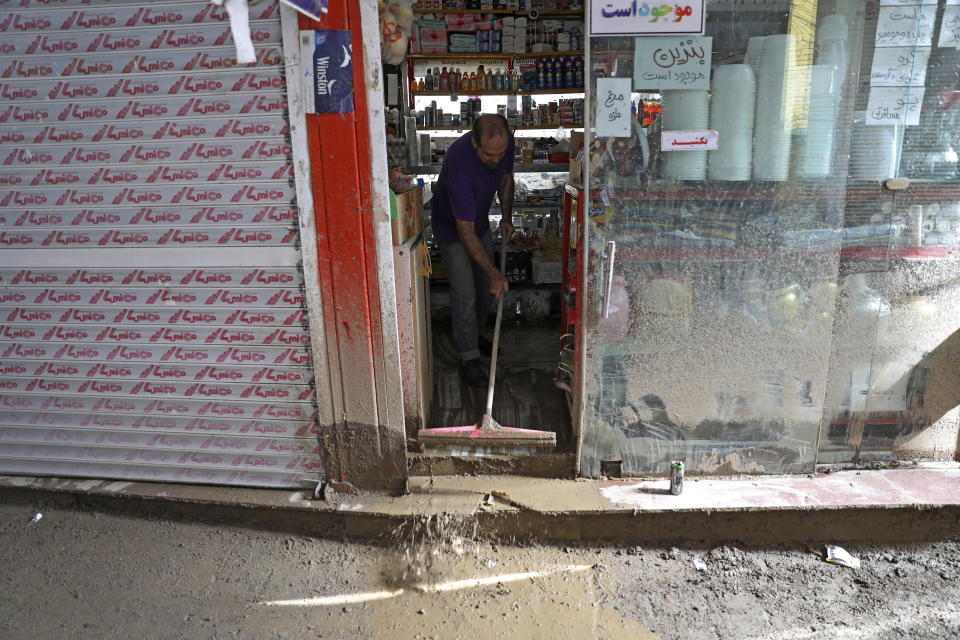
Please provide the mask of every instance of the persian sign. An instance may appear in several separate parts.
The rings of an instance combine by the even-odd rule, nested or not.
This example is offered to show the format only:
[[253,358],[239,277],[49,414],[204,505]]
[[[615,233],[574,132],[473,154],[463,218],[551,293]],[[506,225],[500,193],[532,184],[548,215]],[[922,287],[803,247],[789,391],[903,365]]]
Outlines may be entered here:
[[960,4],[957,5],[947,6],[944,11],[938,42],[938,47],[952,47],[960,49]]
[[591,35],[699,35],[704,32],[705,22],[705,0],[683,0],[680,4],[650,3],[637,0],[599,0],[591,4]]
[[632,117],[631,110],[631,82],[629,78],[602,78],[597,80],[597,104],[595,118],[595,132],[597,137],[629,137]]
[[661,134],[661,150],[665,151],[718,150],[718,136],[717,131],[707,130],[700,131],[663,131]]
[[866,125],[919,125],[919,118],[924,95],[924,87],[871,87],[866,114]]
[[877,47],[913,46],[926,47],[931,46],[936,12],[936,7],[925,7],[918,6],[886,6],[880,8],[875,41]]
[[872,86],[917,86],[921,87],[925,85],[927,67],[931,48],[894,47],[876,49],[872,66],[870,82]]
[[655,89],[666,90],[677,89],[710,90],[710,82],[712,37],[681,36],[679,37],[653,37],[636,39],[634,65],[634,86],[637,90],[646,89]]

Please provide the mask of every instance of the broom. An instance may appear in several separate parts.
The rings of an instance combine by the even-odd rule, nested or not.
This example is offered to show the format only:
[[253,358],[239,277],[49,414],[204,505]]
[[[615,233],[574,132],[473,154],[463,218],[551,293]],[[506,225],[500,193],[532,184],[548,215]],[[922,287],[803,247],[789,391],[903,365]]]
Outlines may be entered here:
[[[491,360],[485,412],[480,421],[474,425],[422,429],[418,431],[418,440],[421,444],[439,446],[494,447],[538,447],[547,448],[556,446],[556,434],[552,432],[504,426],[500,425],[492,416],[493,403],[499,340],[504,301],[504,296],[502,291],[498,296],[498,305],[491,354]],[[506,239],[501,254],[501,273],[505,274],[506,258]]]

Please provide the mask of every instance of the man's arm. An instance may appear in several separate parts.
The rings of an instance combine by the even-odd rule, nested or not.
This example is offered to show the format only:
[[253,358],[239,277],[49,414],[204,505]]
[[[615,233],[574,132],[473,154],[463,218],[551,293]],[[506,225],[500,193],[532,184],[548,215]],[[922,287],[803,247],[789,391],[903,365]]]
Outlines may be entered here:
[[508,173],[504,175],[498,188],[498,195],[500,203],[502,216],[500,225],[502,234],[508,242],[514,231],[514,226],[512,223],[512,213],[513,207],[515,186],[513,173]]
[[459,239],[464,246],[469,256],[486,272],[490,279],[490,293],[499,298],[501,291],[505,292],[509,290],[508,282],[503,274],[493,265],[476,232],[472,221],[465,221],[457,219],[456,223]]

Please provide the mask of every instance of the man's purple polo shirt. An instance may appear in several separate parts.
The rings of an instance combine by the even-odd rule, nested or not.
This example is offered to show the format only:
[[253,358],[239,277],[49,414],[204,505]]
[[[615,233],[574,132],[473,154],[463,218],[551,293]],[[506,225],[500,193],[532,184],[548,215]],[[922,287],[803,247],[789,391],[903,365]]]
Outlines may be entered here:
[[478,237],[490,228],[488,213],[498,188],[505,174],[513,172],[515,144],[514,139],[510,134],[506,152],[495,170],[491,171],[480,160],[472,143],[470,133],[466,133],[450,145],[445,155],[433,198],[432,225],[434,236],[438,243],[445,244],[460,242],[456,227],[456,220],[473,221]]

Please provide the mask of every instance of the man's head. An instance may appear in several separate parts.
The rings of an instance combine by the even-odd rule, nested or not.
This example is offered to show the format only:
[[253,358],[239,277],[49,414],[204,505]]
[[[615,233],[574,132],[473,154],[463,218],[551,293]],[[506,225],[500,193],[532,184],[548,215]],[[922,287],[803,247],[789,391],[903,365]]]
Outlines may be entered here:
[[509,137],[508,121],[502,116],[495,114],[486,114],[478,117],[474,122],[471,135],[473,145],[481,162],[489,169],[494,171],[508,149]]

